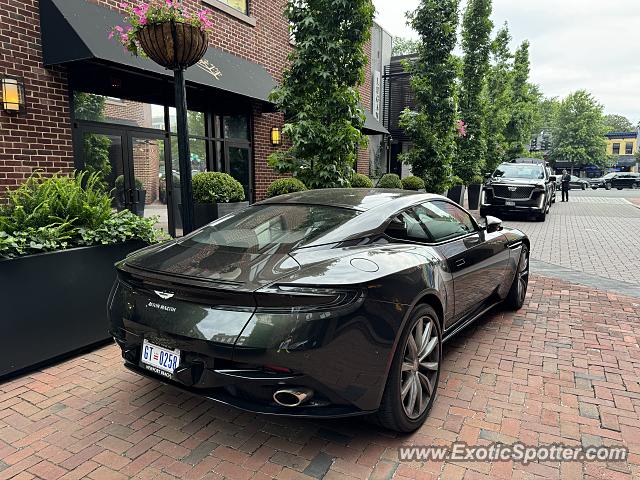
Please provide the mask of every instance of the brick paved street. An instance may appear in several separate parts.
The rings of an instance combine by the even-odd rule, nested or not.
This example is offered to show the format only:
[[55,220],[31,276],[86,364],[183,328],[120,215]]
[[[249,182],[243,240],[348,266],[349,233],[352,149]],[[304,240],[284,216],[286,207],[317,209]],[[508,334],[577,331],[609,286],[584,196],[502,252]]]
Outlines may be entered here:
[[[130,477],[159,479],[170,478],[244,479],[351,478],[491,479],[502,478],[533,479],[629,479],[640,477],[640,300],[623,298],[550,279],[533,277],[527,307],[516,314],[497,311],[452,341],[446,350],[443,375],[438,398],[427,424],[412,436],[400,437],[359,420],[321,421],[278,419],[238,412],[129,373],[122,367],[117,348],[111,346],[0,385],[0,479],[63,478],[117,479]],[[534,445],[560,442],[572,445],[626,445],[632,452],[627,463],[514,464],[510,463],[398,463],[397,446],[447,444],[459,439],[475,445],[498,441],[511,443],[517,440]]]
[[606,278],[640,285],[640,207],[640,192],[632,190],[610,191],[600,189],[596,191],[571,191],[570,203],[557,202],[544,223],[529,221],[506,221],[505,225],[514,226],[522,230],[529,235],[532,241],[532,257],[537,260],[593,275]]

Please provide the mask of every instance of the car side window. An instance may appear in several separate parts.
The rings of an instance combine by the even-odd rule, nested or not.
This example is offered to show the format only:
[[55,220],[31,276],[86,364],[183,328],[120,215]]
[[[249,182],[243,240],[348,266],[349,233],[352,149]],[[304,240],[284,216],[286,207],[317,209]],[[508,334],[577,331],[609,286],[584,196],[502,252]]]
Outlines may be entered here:
[[393,218],[388,227],[385,234],[394,239],[421,242],[430,242],[431,239],[424,227],[413,211],[409,210],[402,213]]
[[419,219],[435,242],[441,242],[450,240],[467,235],[475,231],[476,227],[470,215],[457,206],[448,202],[440,201],[433,201],[421,205],[415,208],[415,212]]

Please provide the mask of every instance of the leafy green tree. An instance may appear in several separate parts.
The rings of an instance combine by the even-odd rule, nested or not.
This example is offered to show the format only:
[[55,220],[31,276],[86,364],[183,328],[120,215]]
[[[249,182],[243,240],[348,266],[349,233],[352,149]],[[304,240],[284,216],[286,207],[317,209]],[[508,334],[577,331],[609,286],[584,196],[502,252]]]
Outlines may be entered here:
[[456,44],[456,32],[458,24],[458,0],[422,0],[420,5],[409,17],[409,23],[420,36],[417,59],[404,67],[412,74],[411,84],[418,106],[418,111],[405,110],[401,117],[401,125],[412,142],[412,149],[400,157],[402,161],[412,165],[414,175],[424,178],[427,191],[442,192],[450,186],[452,177],[451,163],[456,150],[456,107],[455,102],[456,60],[452,54]]
[[507,125],[505,136],[508,143],[508,148],[507,155],[508,159],[514,159],[527,153],[531,137],[534,121],[536,98],[531,90],[531,86],[529,82],[530,66],[529,50],[530,46],[529,41],[524,41],[515,53],[512,74],[512,102],[510,119]]
[[550,158],[555,161],[571,162],[572,168],[587,165],[594,165],[604,167],[608,166],[608,157],[606,153],[606,143],[604,135],[606,129],[603,114],[603,106],[597,102],[591,94],[584,90],[580,90],[571,94],[562,101],[558,110],[557,120],[553,135],[554,140],[552,149],[550,153]]
[[497,33],[491,44],[491,65],[487,75],[486,106],[487,104],[486,125],[487,151],[486,158],[486,171],[493,171],[501,163],[506,160],[508,145],[505,134],[510,120],[512,95],[511,82],[511,62],[513,57],[509,48],[511,38],[508,26],[506,23]]
[[[83,139],[85,168],[89,173],[98,173],[105,179],[110,176],[112,169],[109,156],[109,150],[112,143],[108,136],[97,134],[86,134]],[[74,93],[74,113],[76,117],[84,120],[95,121],[103,121],[106,97],[99,95],[80,92]]]
[[492,11],[492,0],[469,0],[463,19],[462,36],[462,47],[464,54],[459,96],[460,107],[460,115],[466,126],[466,135],[458,137],[458,152],[453,162],[454,174],[460,177],[467,185],[480,174],[485,164],[487,152],[486,129],[486,119],[487,109],[485,93],[487,86],[487,75],[489,71],[489,58],[491,47],[491,33],[494,25],[490,19]]
[[367,138],[361,131],[365,120],[364,113],[359,105],[360,99],[358,88],[364,81],[364,72],[367,60],[363,47],[370,37],[374,8],[371,0],[288,0],[285,15],[291,25],[292,33],[296,40],[294,48],[289,57],[290,65],[283,75],[283,83],[272,94],[272,99],[288,118],[282,132],[292,142],[289,149],[272,154],[267,162],[280,173],[293,173],[309,188],[346,187],[353,175],[359,148],[366,147]]
[[417,40],[400,37],[394,37],[393,42],[393,46],[392,53],[394,56],[409,55],[417,53],[419,42]]
[[604,121],[607,131],[607,133],[612,132],[630,132],[635,130],[634,126],[630,120],[625,116],[613,114],[609,114],[604,116]]

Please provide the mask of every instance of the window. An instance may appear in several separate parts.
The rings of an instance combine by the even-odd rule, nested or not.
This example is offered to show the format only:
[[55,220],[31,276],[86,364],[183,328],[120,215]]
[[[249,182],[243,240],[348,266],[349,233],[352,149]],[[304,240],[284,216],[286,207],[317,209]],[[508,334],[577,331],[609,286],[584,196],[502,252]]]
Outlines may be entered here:
[[389,237],[400,240],[405,240],[421,242],[429,242],[431,239],[421,223],[412,210],[402,213],[393,219],[387,228],[386,233]]
[[631,142],[627,142],[625,148],[625,154],[628,155],[632,155],[633,153],[633,148],[634,144]]
[[475,231],[476,229],[475,225],[469,214],[458,207],[450,203],[442,201],[434,201],[421,205],[415,209],[417,216],[435,242],[441,242],[451,240],[466,235]]
[[613,146],[613,155],[619,155],[620,153],[620,147],[621,147],[620,143],[614,143]]
[[248,15],[248,0],[219,0],[220,2],[230,6],[235,9],[246,15]]
[[543,167],[539,165],[506,163],[499,166],[494,173],[494,177],[499,178],[528,179],[545,179],[545,171]]

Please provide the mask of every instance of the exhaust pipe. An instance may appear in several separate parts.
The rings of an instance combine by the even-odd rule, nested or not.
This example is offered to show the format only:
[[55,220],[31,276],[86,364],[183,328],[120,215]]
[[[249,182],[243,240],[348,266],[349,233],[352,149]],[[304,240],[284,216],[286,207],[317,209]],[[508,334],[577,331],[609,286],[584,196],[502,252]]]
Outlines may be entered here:
[[274,401],[279,405],[285,407],[297,407],[308,401],[313,397],[314,391],[310,389],[301,387],[294,387],[292,388],[284,389],[276,391],[273,396]]

